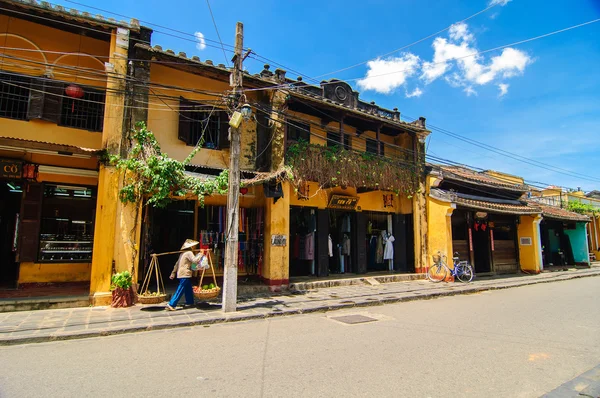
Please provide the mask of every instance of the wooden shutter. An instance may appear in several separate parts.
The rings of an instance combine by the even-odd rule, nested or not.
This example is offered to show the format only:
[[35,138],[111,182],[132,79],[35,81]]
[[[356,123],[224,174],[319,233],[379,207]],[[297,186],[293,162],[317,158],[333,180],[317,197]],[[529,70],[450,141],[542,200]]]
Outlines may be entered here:
[[[64,89],[64,84],[59,82],[44,82],[44,92],[45,90],[43,105],[43,110],[41,119],[57,123],[59,123],[61,119],[63,95],[65,94]],[[68,101],[74,101],[74,99],[65,99]]]
[[229,118],[227,112],[222,111],[218,112],[219,122],[219,126],[218,149],[230,148],[229,133]]
[[28,120],[35,119],[41,119],[43,116],[44,99],[45,95],[44,90],[44,82],[36,79],[32,81],[30,88],[28,104],[27,117]]
[[188,145],[190,145],[191,137],[192,117],[193,103],[182,97],[180,98],[179,115],[179,123],[178,136],[179,140],[183,141]]
[[40,183],[28,183],[24,188],[24,194],[21,206],[21,213],[19,247],[17,261],[22,262],[36,262],[39,248],[39,238],[43,193],[43,185]]
[[367,221],[366,214],[362,213],[355,213],[355,222],[353,234],[354,238],[352,242],[352,249],[353,255],[352,264],[352,271],[359,274],[366,273],[367,271],[367,245],[366,241]]
[[402,214],[394,214],[392,226],[393,227],[392,234],[395,240],[393,244],[394,246],[394,271],[408,272],[407,255],[407,250],[409,249],[407,246],[406,231],[407,227],[406,222],[406,215]]
[[324,210],[317,210],[317,266],[316,271],[318,277],[328,276],[329,272],[329,249],[328,245],[329,227],[329,215],[328,210],[322,209]]

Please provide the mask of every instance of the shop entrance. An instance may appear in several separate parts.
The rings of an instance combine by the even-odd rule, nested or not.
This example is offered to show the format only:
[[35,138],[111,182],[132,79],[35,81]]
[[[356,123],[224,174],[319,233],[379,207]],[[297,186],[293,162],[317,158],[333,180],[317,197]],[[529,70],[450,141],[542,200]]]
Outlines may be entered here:
[[382,232],[386,233],[389,229],[388,220],[389,214],[372,212],[365,212],[367,219],[366,238],[367,248],[366,246],[367,256],[367,272],[378,271],[384,271],[389,270],[389,260],[384,260],[385,241]]
[[0,286],[7,287],[16,287],[18,276],[18,264],[16,260],[18,236],[19,214],[21,205],[22,187],[20,183],[13,181],[0,181]]
[[[174,251],[178,250],[186,239],[194,239],[194,215],[195,201],[176,200],[170,203],[164,208],[147,207],[146,212],[143,229],[144,245],[144,267],[143,272],[139,272],[138,279],[142,279],[150,262],[152,253],[161,253]],[[160,270],[165,284],[176,284],[177,280],[171,281],[169,277],[179,256],[178,254],[160,256]]]
[[544,266],[559,266],[575,264],[573,252],[570,238],[564,231],[569,228],[575,229],[575,223],[566,224],[561,221],[543,219],[540,226],[543,262]]
[[358,251],[352,246],[360,244],[352,235],[356,230],[355,213],[341,210],[329,209],[329,235],[331,239],[332,253],[330,253],[330,258],[329,265],[330,273],[338,274],[349,273],[357,273],[357,262],[355,253]]
[[317,217],[315,208],[303,207],[290,207],[290,224],[289,267],[290,277],[317,275],[317,239],[316,235],[317,229]]

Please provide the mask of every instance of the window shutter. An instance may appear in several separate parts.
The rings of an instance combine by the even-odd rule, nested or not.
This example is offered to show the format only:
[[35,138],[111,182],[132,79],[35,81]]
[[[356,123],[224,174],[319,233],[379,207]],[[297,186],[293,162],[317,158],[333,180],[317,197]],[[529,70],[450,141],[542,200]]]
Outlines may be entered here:
[[181,96],[180,100],[179,113],[179,123],[178,136],[179,140],[183,141],[188,145],[190,145],[191,137],[192,117],[193,103],[192,103]]
[[30,88],[27,115],[27,120],[36,119],[41,119],[43,116],[44,96],[45,98],[44,89],[44,82],[36,79],[32,81]]
[[218,149],[230,148],[229,133],[229,118],[227,112],[219,112],[219,128]]
[[21,206],[21,218],[19,231],[20,234],[18,256],[17,261],[22,262],[36,262],[39,246],[39,232],[43,193],[43,185],[40,183],[28,183],[24,191],[24,195]]
[[43,107],[41,119],[57,123],[61,120],[63,97],[65,95],[64,88],[64,84],[59,82],[44,82],[44,92]]

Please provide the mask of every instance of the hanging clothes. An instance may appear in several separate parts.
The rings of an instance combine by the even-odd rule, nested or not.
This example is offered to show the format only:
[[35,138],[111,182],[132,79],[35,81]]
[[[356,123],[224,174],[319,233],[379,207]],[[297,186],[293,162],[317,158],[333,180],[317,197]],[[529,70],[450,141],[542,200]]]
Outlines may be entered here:
[[304,237],[305,242],[304,249],[304,254],[303,259],[306,260],[310,260],[310,261],[314,260],[314,232],[311,232]]
[[377,264],[379,264],[383,263],[384,248],[384,244],[382,235],[379,235],[377,238],[376,256],[376,260]]
[[329,257],[333,257],[333,244],[332,240],[331,235],[328,235],[328,253]]
[[394,256],[394,250],[393,243],[395,239],[392,235],[388,235],[386,231],[382,231],[382,236],[385,243],[383,258],[385,260],[393,260]]
[[351,242],[349,237],[347,236],[349,235],[344,234],[344,236],[342,240],[342,254],[346,255],[350,255],[351,253]]
[[351,231],[351,222],[350,217],[347,213],[344,217],[343,215],[342,224],[342,228],[341,232],[344,233],[350,233]]

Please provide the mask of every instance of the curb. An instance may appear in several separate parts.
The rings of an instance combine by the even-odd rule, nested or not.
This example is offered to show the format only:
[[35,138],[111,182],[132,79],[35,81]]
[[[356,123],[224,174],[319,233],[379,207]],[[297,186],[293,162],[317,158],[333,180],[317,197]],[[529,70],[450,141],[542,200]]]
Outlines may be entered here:
[[469,287],[458,290],[452,290],[419,294],[410,293],[403,297],[390,297],[359,299],[358,301],[346,300],[348,301],[332,304],[325,304],[317,307],[298,309],[280,310],[276,309],[269,313],[261,314],[235,314],[207,319],[174,323],[168,323],[146,326],[137,326],[110,329],[101,331],[86,331],[72,334],[9,338],[0,340],[0,346],[8,346],[37,343],[71,340],[131,333],[197,326],[207,326],[216,324],[237,322],[311,313],[326,312],[358,307],[369,307],[404,302],[433,299],[459,295],[475,294],[486,291],[501,290],[545,283],[550,283],[583,278],[600,276],[600,272],[569,275],[560,274],[555,277],[549,277],[545,280],[525,281],[500,285]]

